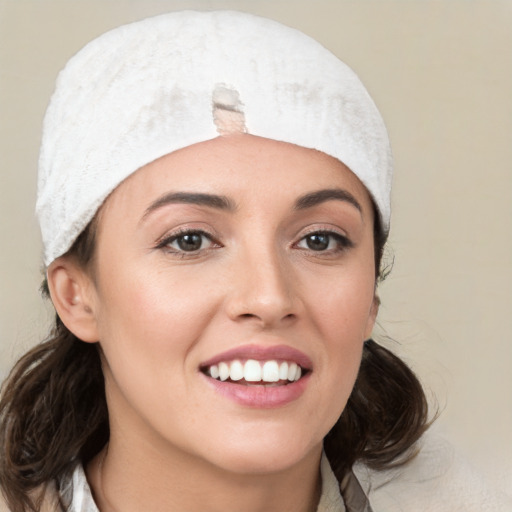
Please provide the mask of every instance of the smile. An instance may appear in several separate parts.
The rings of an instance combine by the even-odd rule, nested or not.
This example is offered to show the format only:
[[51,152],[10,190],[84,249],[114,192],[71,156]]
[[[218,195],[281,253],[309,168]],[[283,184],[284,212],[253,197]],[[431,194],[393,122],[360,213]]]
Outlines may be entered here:
[[217,394],[245,407],[264,409],[282,407],[299,399],[307,388],[313,372],[313,365],[311,359],[304,353],[292,347],[286,345],[268,346],[249,344],[234,348],[217,355],[202,363],[199,368],[200,372],[211,389]]
[[212,378],[223,382],[226,381],[237,382],[238,384],[253,385],[260,383],[271,385],[285,385],[299,380],[304,372],[300,365],[292,361],[284,361],[272,360],[260,361],[253,359],[249,359],[244,362],[237,359],[232,361],[222,361],[216,364],[206,367],[203,371]]

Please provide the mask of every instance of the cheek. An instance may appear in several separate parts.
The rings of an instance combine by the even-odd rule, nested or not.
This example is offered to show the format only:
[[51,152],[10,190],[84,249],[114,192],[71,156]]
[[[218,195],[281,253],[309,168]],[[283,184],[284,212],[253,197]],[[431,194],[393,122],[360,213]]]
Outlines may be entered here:
[[316,275],[314,279],[306,280],[305,288],[307,288],[305,295],[312,318],[319,330],[323,333],[325,338],[341,346],[348,345],[358,340],[363,341],[368,324],[372,319],[372,306],[375,295],[375,286],[372,272],[368,272],[367,267],[361,266],[354,269],[342,269],[331,274],[320,281]]
[[99,321],[100,341],[107,356],[110,353],[123,359],[137,357],[139,362],[168,360],[168,365],[183,364],[183,359],[176,356],[187,352],[201,333],[207,321],[215,299],[193,280],[176,279],[175,273],[165,272],[146,268],[142,271],[136,268],[119,265],[123,272],[111,267],[108,280],[103,280],[104,284],[101,289],[99,309]]
[[336,412],[331,418],[334,422],[342,411],[351,392],[359,370],[363,346],[369,325],[373,325],[372,306],[374,298],[374,282],[372,274],[365,266],[345,272],[342,270],[332,275],[324,281],[324,286],[320,287],[318,279],[310,282],[308,297],[308,308],[313,327],[324,345],[324,357],[321,362],[320,370],[323,374],[327,393]]
[[[108,269],[109,280],[104,279],[100,297],[100,344],[103,350],[106,364],[105,368],[110,414],[119,418],[129,418],[138,426],[140,417],[147,418],[159,425],[158,430],[164,432],[171,404],[176,402],[176,396],[187,396],[187,384],[191,375],[197,371],[194,358],[190,355],[201,336],[215,308],[215,297],[210,293],[205,293],[204,287],[188,279],[177,279],[175,274],[147,268],[143,271],[119,265],[123,272],[115,268]],[[193,402],[190,398],[186,405],[192,408]]]

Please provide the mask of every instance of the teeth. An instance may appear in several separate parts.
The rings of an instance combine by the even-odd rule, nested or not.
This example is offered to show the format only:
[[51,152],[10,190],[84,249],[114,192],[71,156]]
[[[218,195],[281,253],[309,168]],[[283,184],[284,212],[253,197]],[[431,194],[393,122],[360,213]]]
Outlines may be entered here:
[[288,363],[286,362],[282,362],[279,367],[279,378],[282,380],[287,380],[288,378]]
[[245,377],[244,376],[244,368],[240,361],[236,360],[231,363],[230,371],[229,373],[231,380],[236,381],[240,380]]
[[288,362],[286,361],[278,363],[276,360],[260,361],[248,359],[244,364],[238,360],[227,362],[221,362],[217,365],[211,365],[208,370],[209,375],[213,378],[222,381],[230,380],[235,381],[244,380],[249,383],[257,383],[262,381],[270,384],[285,380],[292,382],[299,380],[302,375],[302,368],[294,362]]
[[294,381],[295,379],[296,374],[297,370],[297,364],[292,362],[289,366],[288,369],[288,380],[290,381]]
[[229,372],[229,368],[227,364],[223,362],[222,361],[219,365],[219,377],[221,381],[224,381],[228,379],[230,371]]
[[255,360],[247,360],[244,366],[244,379],[249,382],[256,382],[261,381],[262,374],[262,370],[261,366],[259,362]]
[[210,368],[210,376],[215,379],[217,379],[219,376],[219,367],[216,365],[212,365]]
[[264,363],[262,373],[262,379],[266,382],[277,382],[279,379],[279,364],[275,361],[268,361]]

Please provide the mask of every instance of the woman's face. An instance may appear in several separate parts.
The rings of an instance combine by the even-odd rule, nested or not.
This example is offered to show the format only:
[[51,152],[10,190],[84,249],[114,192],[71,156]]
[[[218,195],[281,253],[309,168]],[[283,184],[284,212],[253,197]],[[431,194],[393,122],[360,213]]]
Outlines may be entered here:
[[364,340],[370,336],[376,313],[372,205],[365,187],[341,162],[316,151],[248,135],[233,135],[194,145],[168,155],[140,169],[116,189],[100,211],[90,304],[103,354],[112,436],[119,434],[136,446],[148,446],[241,473],[274,471],[288,468],[321,449],[322,440],[344,409],[358,372]]

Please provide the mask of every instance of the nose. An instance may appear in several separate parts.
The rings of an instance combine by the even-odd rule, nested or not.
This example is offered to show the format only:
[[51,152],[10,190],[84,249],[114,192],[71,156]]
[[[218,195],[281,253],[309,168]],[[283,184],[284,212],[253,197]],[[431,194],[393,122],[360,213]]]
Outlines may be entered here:
[[297,319],[300,312],[300,302],[297,292],[297,284],[292,265],[287,260],[285,255],[279,254],[277,250],[268,249],[259,251],[246,251],[239,255],[232,268],[232,285],[226,306],[228,315],[232,321],[252,321],[258,323],[264,328],[275,327],[292,322]]

